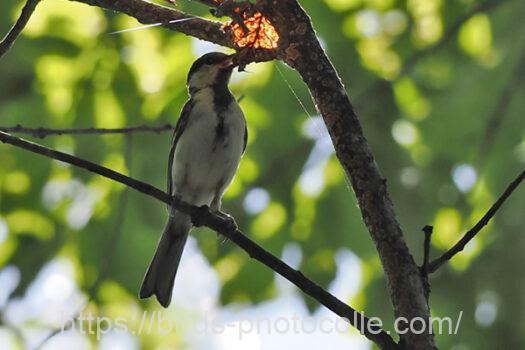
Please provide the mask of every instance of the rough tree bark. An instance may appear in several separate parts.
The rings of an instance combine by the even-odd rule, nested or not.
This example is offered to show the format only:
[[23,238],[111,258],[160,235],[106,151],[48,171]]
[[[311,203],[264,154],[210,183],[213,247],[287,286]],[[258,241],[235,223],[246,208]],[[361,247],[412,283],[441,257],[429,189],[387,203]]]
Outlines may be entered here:
[[[283,50],[284,56],[279,57],[299,72],[309,89],[329,131],[337,156],[349,179],[358,201],[362,216],[378,251],[385,272],[396,318],[404,317],[409,320],[418,317],[428,321],[430,313],[425,284],[419,269],[410,253],[394,211],[393,205],[387,191],[386,180],[381,176],[358,119],[344,87],[336,71],[321,46],[308,16],[296,0],[265,1],[267,7],[272,9],[271,13],[276,22],[280,32],[287,36],[287,47]],[[435,349],[434,336],[427,332],[418,335],[409,332],[400,337],[400,345],[408,349]]]

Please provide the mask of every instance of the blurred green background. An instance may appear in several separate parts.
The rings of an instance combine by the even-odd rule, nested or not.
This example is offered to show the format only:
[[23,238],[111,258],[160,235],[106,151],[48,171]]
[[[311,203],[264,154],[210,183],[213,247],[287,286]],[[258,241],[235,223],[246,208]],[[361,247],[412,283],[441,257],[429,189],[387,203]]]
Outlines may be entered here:
[[[223,324],[241,325],[248,319],[291,317],[295,313],[318,320],[331,315],[233,245],[206,229],[193,230],[175,286],[173,305],[161,315],[181,323],[184,329],[171,332],[137,332],[143,312],[161,310],[156,300],[140,301],[135,297],[167,216],[165,205],[98,176],[7,145],[0,145],[0,341],[2,349],[34,348],[78,312],[113,319],[123,315],[130,329],[109,331],[101,336],[74,330],[59,333],[43,343],[43,349],[287,349],[298,345],[311,350],[329,345],[335,349],[366,349],[372,346],[354,331],[325,334],[251,332],[240,340],[235,331],[201,335],[193,328],[208,316]],[[417,260],[421,261],[424,224],[435,225],[432,253],[436,257],[477,220],[525,165],[525,92],[524,88],[525,42],[525,2],[518,0],[499,1],[449,0],[302,0],[328,54],[339,72],[360,117],[367,138],[387,183],[407,240]],[[300,77],[282,63],[271,62],[247,66],[248,73],[235,73],[230,88],[239,97],[248,122],[249,144],[237,175],[225,196],[223,207],[249,236],[367,315],[382,317],[387,329],[392,329],[393,313],[379,259],[363,223],[353,194],[338,163],[323,124]],[[160,27],[112,35],[108,34],[139,25],[133,18],[66,0],[43,0],[12,50],[0,60],[0,126],[71,128],[174,124],[187,97],[185,78],[193,59],[218,47]],[[437,335],[440,349],[517,349],[525,347],[525,274],[521,273],[525,246],[525,196],[522,188],[504,205],[493,222],[448,265],[432,277],[431,314],[456,319],[463,310],[458,335]],[[171,132],[156,134],[52,136],[36,142],[86,158],[164,189]],[[19,0],[0,1],[0,33],[6,33],[23,5]],[[206,7],[186,0],[178,0],[176,8],[206,17]],[[289,89],[288,82],[304,105],[306,112]]]

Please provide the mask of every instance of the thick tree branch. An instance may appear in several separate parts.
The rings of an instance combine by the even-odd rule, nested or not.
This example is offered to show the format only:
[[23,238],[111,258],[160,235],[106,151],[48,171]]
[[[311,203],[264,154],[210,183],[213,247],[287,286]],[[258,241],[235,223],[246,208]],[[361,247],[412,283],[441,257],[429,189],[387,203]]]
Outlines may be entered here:
[[382,349],[398,349],[397,345],[391,337],[379,327],[375,326],[369,319],[348,305],[344,303],[296,270],[261,247],[237,229],[232,229],[231,224],[226,218],[201,207],[196,207],[171,196],[167,193],[151,185],[86,160],[33,143],[0,131],[0,141],[54,159],[79,167],[125,185],[172,206],[178,210],[190,215],[192,219],[223,235],[248,253],[250,257],[262,263],[292,283],[305,293],[341,317],[345,318],[350,324],[360,331],[369,339],[377,344]]
[[77,135],[94,134],[98,135],[109,134],[129,134],[139,132],[148,132],[159,133],[174,130],[175,126],[170,124],[167,124],[159,126],[152,126],[144,124],[139,126],[119,128],[69,128],[59,129],[38,127],[36,128],[31,128],[20,125],[9,127],[4,127],[0,126],[0,131],[11,133],[18,133],[27,134],[35,137],[42,138],[54,135],[70,135],[72,134]]
[[20,16],[7,34],[0,43],[0,58],[7,53],[7,52],[21,33],[23,29],[26,25],[40,0],[27,0],[27,1],[21,12]]
[[[338,74],[319,43],[309,18],[296,0],[266,1],[272,19],[282,33],[287,33],[288,48],[284,52],[282,59],[299,72],[309,89],[329,131],[338,158],[351,182],[354,191],[357,197],[362,216],[378,251],[385,273],[396,317],[404,317],[409,320],[416,318],[429,319],[430,313],[423,279],[419,269],[408,249],[402,231],[394,213],[394,209],[386,188],[386,180],[381,176],[363,133],[360,123]],[[401,344],[408,349],[428,350],[435,349],[433,334],[416,334],[408,332],[401,336]]]
[[462,251],[468,242],[470,242],[484,226],[486,226],[503,204],[518,187],[525,178],[525,169],[509,185],[503,193],[480,220],[469,230],[463,236],[454,246],[438,258],[434,260],[429,264],[428,271],[429,273],[433,273],[451,259],[457,254]]

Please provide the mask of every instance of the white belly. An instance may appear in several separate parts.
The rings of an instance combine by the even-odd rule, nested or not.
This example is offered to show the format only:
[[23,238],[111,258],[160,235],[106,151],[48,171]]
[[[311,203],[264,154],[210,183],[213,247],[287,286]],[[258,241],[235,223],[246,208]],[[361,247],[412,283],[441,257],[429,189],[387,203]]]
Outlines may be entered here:
[[217,129],[220,120],[213,109],[213,105],[210,100],[211,96],[203,91],[201,96],[196,97],[188,122],[176,145],[172,170],[173,188],[173,194],[179,196],[184,200],[195,205],[210,205],[215,196],[220,197],[233,178],[238,167],[243,150],[245,127],[245,120],[241,110],[236,102],[231,103],[228,109],[224,114],[223,129],[219,136]]

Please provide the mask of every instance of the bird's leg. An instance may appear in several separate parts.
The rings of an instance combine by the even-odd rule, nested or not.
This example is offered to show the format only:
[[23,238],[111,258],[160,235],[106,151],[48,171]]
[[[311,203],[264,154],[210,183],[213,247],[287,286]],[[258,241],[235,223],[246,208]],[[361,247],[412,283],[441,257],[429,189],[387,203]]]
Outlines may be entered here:
[[236,231],[238,228],[238,226],[234,218],[230,215],[226,213],[224,213],[220,211],[216,211],[215,214],[225,221],[226,229],[226,231],[231,233],[232,232]]
[[221,199],[223,191],[221,189],[223,186],[223,184],[220,184],[217,189],[217,193],[211,203],[210,207],[214,214],[215,214],[225,221],[226,225],[226,230],[227,232],[231,232],[235,231],[239,228],[238,227],[233,217],[228,214],[224,213],[220,211],[221,205]]
[[[225,224],[225,231],[223,232],[227,233],[227,234],[223,234],[223,238],[220,242],[220,244],[222,244],[226,243],[229,239],[228,234],[234,233],[238,228],[238,226],[234,218],[230,215],[217,210],[213,212],[222,219],[224,220]],[[219,233],[216,234],[219,236]]]

